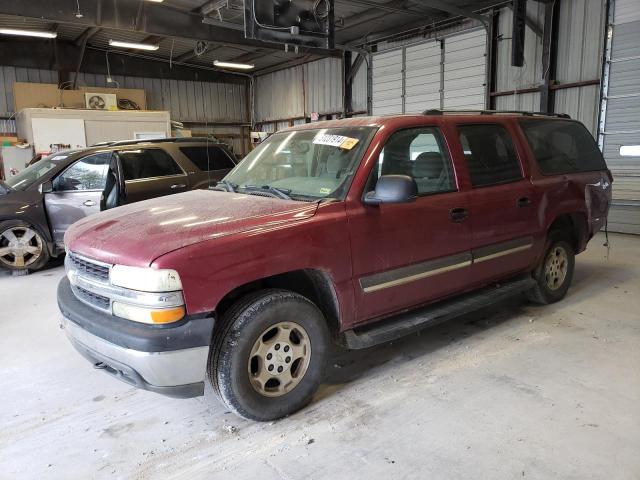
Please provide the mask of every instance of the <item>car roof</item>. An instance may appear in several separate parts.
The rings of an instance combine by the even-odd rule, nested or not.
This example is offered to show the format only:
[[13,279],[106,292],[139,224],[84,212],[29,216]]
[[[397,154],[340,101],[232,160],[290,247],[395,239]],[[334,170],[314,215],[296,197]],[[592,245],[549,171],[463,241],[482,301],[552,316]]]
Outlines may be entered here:
[[480,118],[485,119],[489,116],[498,116],[501,118],[534,118],[532,117],[555,119],[570,119],[570,115],[538,112],[516,111],[476,110],[443,110],[434,109],[424,111],[423,113],[352,117],[344,119],[328,120],[298,125],[282,130],[283,131],[330,128],[359,127],[380,127],[398,122],[401,119],[405,121],[413,119],[417,121],[424,121],[425,118],[440,119],[444,117],[451,118],[479,119]]

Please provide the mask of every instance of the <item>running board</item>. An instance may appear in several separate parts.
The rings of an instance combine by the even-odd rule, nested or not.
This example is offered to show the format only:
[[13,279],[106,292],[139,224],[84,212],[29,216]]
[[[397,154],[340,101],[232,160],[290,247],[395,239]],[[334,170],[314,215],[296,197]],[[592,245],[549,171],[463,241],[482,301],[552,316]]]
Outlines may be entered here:
[[490,286],[424,307],[376,322],[375,324],[345,331],[343,337],[346,347],[350,349],[360,349],[391,341],[430,326],[436,325],[462,315],[496,303],[507,298],[520,294],[534,287],[535,281],[529,273],[525,276],[519,276],[505,283]]

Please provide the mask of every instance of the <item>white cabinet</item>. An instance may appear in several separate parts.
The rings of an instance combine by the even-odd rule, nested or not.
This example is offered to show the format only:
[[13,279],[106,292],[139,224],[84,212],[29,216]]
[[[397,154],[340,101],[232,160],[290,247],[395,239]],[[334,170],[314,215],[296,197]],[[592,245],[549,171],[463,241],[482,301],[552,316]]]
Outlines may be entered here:
[[36,153],[47,153],[56,148],[51,146],[62,145],[72,148],[91,146],[99,142],[135,139],[140,137],[149,138],[154,135],[160,137],[169,137],[171,132],[170,123],[170,114],[166,111],[104,111],[73,109],[60,109],[28,108],[20,111],[16,116],[18,137],[26,140],[33,145]]

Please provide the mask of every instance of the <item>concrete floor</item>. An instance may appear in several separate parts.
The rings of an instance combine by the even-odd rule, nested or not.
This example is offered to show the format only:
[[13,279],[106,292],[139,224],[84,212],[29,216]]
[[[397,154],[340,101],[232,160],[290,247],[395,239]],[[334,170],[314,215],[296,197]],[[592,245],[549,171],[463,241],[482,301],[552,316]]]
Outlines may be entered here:
[[0,276],[0,478],[45,478],[78,479],[101,478],[313,479],[488,478],[640,479],[640,237],[611,235],[612,250],[607,261],[602,235],[591,242],[588,252],[578,257],[573,287],[564,302],[544,308],[512,301],[387,345],[355,353],[336,350],[325,384],[310,407],[289,418],[268,424],[245,422],[226,411],[208,388],[204,398],[176,400],[131,388],[94,369],[74,351],[58,327],[55,287],[64,272],[60,266],[26,277]]

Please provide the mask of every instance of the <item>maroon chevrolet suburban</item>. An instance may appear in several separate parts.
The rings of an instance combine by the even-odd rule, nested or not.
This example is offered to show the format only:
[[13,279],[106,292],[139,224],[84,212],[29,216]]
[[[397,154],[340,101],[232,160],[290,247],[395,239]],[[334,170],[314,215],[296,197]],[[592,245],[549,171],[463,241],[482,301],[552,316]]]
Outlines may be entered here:
[[605,223],[611,196],[612,177],[592,136],[581,123],[562,115],[485,111],[472,113],[429,111],[422,115],[357,118],[308,124],[276,133],[254,150],[212,190],[191,192],[133,204],[84,219],[72,226],[65,236],[67,274],[58,287],[58,303],[63,315],[62,326],[75,347],[98,368],[138,387],[176,397],[202,396],[206,377],[227,407],[247,419],[270,420],[290,414],[309,402],[321,381],[331,340],[353,349],[373,346],[521,293],[543,305],[563,299],[571,283],[575,257]]

